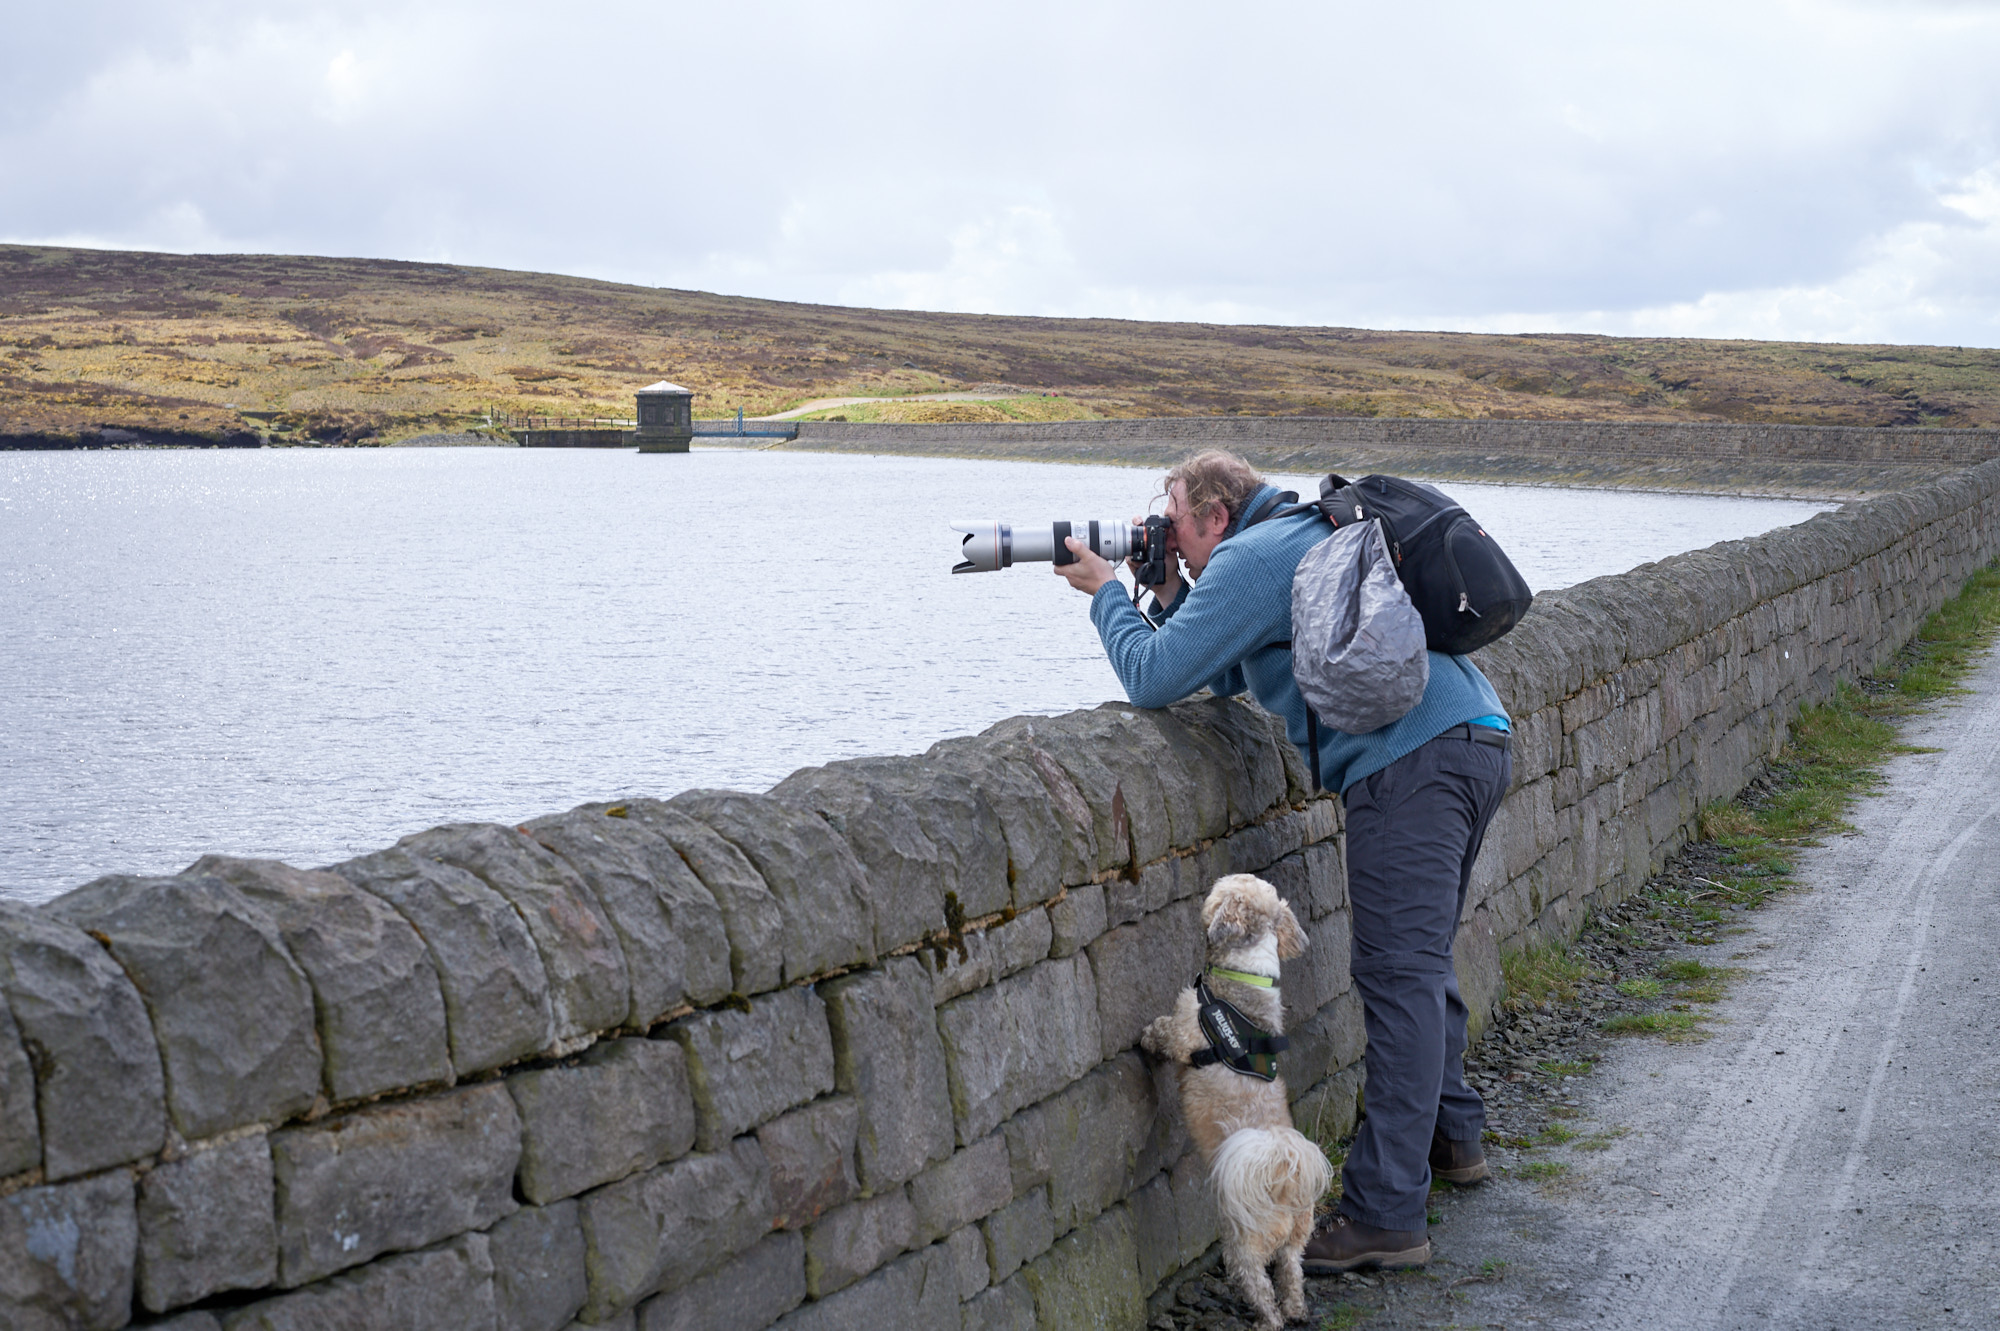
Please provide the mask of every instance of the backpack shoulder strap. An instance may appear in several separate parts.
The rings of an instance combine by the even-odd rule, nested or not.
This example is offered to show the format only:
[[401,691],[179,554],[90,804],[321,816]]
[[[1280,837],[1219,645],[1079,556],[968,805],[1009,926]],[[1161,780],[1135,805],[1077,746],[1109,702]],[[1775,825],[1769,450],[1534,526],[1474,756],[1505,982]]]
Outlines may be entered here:
[[1245,512],[1237,527],[1239,532],[1269,519],[1288,515],[1315,506],[1310,504],[1297,506],[1298,494],[1294,491],[1283,491],[1268,496]]

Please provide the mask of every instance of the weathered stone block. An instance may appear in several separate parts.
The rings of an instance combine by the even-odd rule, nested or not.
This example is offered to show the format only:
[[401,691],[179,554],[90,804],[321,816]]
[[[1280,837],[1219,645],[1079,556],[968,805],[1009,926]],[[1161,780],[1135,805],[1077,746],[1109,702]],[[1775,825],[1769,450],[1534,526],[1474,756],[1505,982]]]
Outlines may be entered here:
[[1048,1249],[1053,1242],[1056,1231],[1048,1200],[1048,1187],[1043,1183],[988,1217],[980,1226],[987,1245],[987,1255],[991,1279],[996,1283],[1005,1280],[1024,1264]]
[[1104,887],[1108,924],[1114,926],[1138,920],[1186,894],[1178,890],[1184,860],[1170,856],[1145,866],[1135,877],[1129,873],[1105,881]]
[[912,1242],[917,1245],[927,1244],[980,1219],[1014,1199],[1009,1158],[1004,1136],[996,1132],[928,1169],[910,1182],[909,1193],[916,1219]]
[[620,1313],[611,1315],[601,1321],[592,1322],[576,1321],[569,1324],[565,1331],[638,1331],[638,1322],[636,1310],[628,1309]]
[[862,1184],[871,1190],[882,1190],[915,1175],[926,1166],[950,1155],[954,1142],[952,1103],[947,1087],[947,1060],[932,1006],[929,979],[915,958],[892,958],[877,970],[834,980],[823,986],[834,1039],[838,1088],[857,1097],[860,1114],[856,1161]]
[[1303,846],[1308,824],[1302,815],[1289,811],[1232,831],[1222,843],[1228,850],[1228,872],[1263,875],[1274,865]]
[[156,1314],[227,1290],[259,1288],[276,1280],[277,1239],[272,1159],[266,1134],[261,1132],[190,1152],[176,1160],[160,1164],[139,1179],[137,1277],[140,1301]]
[[488,1232],[497,1331],[563,1331],[583,1304],[586,1294],[584,1243],[575,1200],[564,1200],[553,1205],[525,1207],[495,1223]]
[[[1184,811],[1178,804],[1172,809],[1174,843],[1179,846],[1189,845],[1198,840],[1221,836],[1229,829],[1229,783],[1223,768],[1233,763],[1233,756],[1209,732],[1188,726],[1174,710],[1134,711],[1138,720],[1151,727],[1165,744],[1182,779],[1192,809]],[[1187,811],[1193,814],[1191,823],[1186,816]]]
[[269,921],[242,895],[213,877],[147,878],[109,876],[59,897],[44,908],[49,915],[85,930],[102,941],[139,991],[152,1020],[165,1071],[168,1115],[184,1138],[204,1138],[250,1122],[283,1120],[310,1107],[322,1081],[311,988]]
[[1309,846],[1301,853],[1307,867],[1310,916],[1316,918],[1337,912],[1348,906],[1343,837],[1339,840],[1322,841]]
[[667,805],[710,826],[745,855],[777,899],[783,918],[784,982],[791,983],[846,966],[873,962],[878,952],[871,888],[865,871],[847,844],[817,815],[789,801],[732,791],[694,790],[675,796]]
[[1359,1060],[1365,1051],[1366,1037],[1364,1014],[1359,992],[1350,988],[1312,1018],[1309,1024],[1324,1032],[1330,1045],[1333,1067],[1344,1067]]
[[858,1195],[860,1190],[854,1162],[860,1110],[853,1095],[837,1095],[800,1108],[762,1125],[755,1133],[769,1163],[775,1227],[782,1229],[798,1229]]
[[1094,872],[1149,862],[1166,853],[1169,841],[1164,800],[1157,775],[1145,769],[1124,727],[1106,713],[1071,714],[1052,717],[1015,717],[997,724],[987,734],[1026,745],[1060,769],[1088,807],[1097,855]]
[[460,1077],[502,1065],[545,1049],[553,1042],[546,973],[539,951],[515,908],[471,872],[393,848],[332,866],[330,871],[390,904],[413,925],[431,952],[444,999],[453,1066]]
[[1087,948],[1093,970],[1102,1058],[1134,1046],[1146,1025],[1172,1008],[1179,991],[1190,983],[1203,964],[1206,944],[1200,926],[1200,903],[1190,898],[1156,911],[1137,923],[1114,927]]
[[22,905],[0,901],[0,977],[25,1054],[41,1068],[32,1083],[42,1130],[42,1170],[52,1182],[149,1155],[166,1141],[166,1088],[150,1017],[130,979],[91,936]]
[[1307,1020],[1351,985],[1351,916],[1343,911],[1304,923],[1307,947],[1300,956],[1281,963],[1281,980],[1287,1028]]
[[1109,925],[1104,888],[1096,883],[1070,887],[1062,900],[1050,904],[1046,909],[1051,925],[1051,946],[1049,955],[1055,959],[1071,956],[1101,935]]
[[219,877],[260,907],[311,984],[316,1007],[326,1095],[335,1103],[452,1079],[444,999],[429,951],[413,927],[386,902],[327,871],[302,871],[276,861],[207,856],[190,865],[188,874]]
[[1288,802],[1291,786],[1283,751],[1284,737],[1274,732],[1274,721],[1262,709],[1235,699],[1210,699],[1178,703],[1168,709],[1177,721],[1208,737],[1232,758],[1221,768],[1228,785],[1231,826],[1241,826],[1255,821],[1274,806]]
[[1058,1234],[1089,1220],[1178,1155],[1184,1145],[1184,1130],[1172,1110],[1164,1112],[1159,1085],[1136,1053],[1122,1055],[1057,1095],[1014,1117],[1005,1127],[1016,1193],[1022,1193],[1045,1180],[1049,1185],[1049,1204]]
[[574,870],[524,832],[497,824],[452,824],[403,838],[397,845],[411,855],[450,864],[474,874],[517,909],[540,952],[548,982],[552,1033],[558,1041],[592,1034],[626,1023],[631,1007],[631,988],[617,935],[592,892]]
[[1474,912],[1472,918],[1461,926],[1454,944],[1453,955],[1460,994],[1469,1010],[1468,1038],[1476,1042],[1488,1024],[1494,1006],[1505,993],[1505,983],[1500,962],[1497,928],[1490,912],[1482,908]]
[[166,1128],[163,1073],[151,1021],[133,983],[98,943],[80,931],[20,905],[0,902],[0,978],[26,1054],[40,1069],[33,1082],[46,1179],[58,1181],[152,1154],[164,1143]]
[[1280,1074],[1289,1094],[1295,1095],[1325,1077],[1336,1066],[1328,1024],[1316,1013],[1313,1018],[1301,1021],[1287,1021],[1287,1033],[1291,1043],[1289,1050],[1279,1058]]
[[1064,884],[1086,881],[1094,871],[1096,851],[1091,835],[1089,811],[1070,779],[1045,755],[1039,765],[1027,746],[1015,746],[984,736],[944,740],[927,751],[924,761],[931,769],[960,775],[969,781],[998,819],[1006,842],[1013,906],[1023,910],[1054,895]]
[[0,946],[0,1177],[34,1168],[42,1161],[42,1148],[35,1101],[35,1079],[5,996],[5,948]]
[[1030,910],[991,927],[964,935],[967,956],[961,961],[955,951],[948,951],[941,964],[930,953],[919,954],[933,968],[933,1001],[940,1004],[1015,973],[1047,957],[1052,939],[1052,928],[1046,910]]
[[725,997],[733,987],[727,926],[713,896],[667,841],[626,817],[579,809],[525,823],[533,837],[576,870],[602,905],[622,944],[631,990],[630,1026],[643,1030],[686,1001],[703,1006]]
[[587,804],[581,811],[600,813],[614,807],[626,810],[626,819],[666,841],[709,891],[723,917],[729,942],[729,960],[735,991],[746,995],[773,990],[783,982],[785,917],[776,897],[741,851],[707,825],[656,799],[634,798],[611,804]]
[[959,1305],[950,1269],[950,1257],[940,1245],[904,1257],[872,1276],[825,1299],[806,1304],[775,1324],[784,1331],[874,1331],[891,1326],[936,1331],[958,1327]]
[[1177,1260],[1179,1229],[1169,1177],[1162,1173],[1131,1194],[1127,1202],[1132,1219],[1139,1268],[1138,1277],[1143,1290],[1153,1290],[1166,1277],[1174,1273],[1182,1263]]
[[830,1212],[804,1231],[807,1291],[816,1299],[848,1286],[911,1247],[917,1218],[903,1188],[898,1188],[891,1192],[854,1202]]
[[797,1233],[772,1234],[720,1270],[648,1300],[638,1310],[638,1331],[759,1331],[803,1302],[806,1296],[805,1242]]
[[520,1189],[528,1201],[544,1205],[684,1154],[694,1143],[697,1125],[681,1048],[666,1041],[632,1038],[599,1043],[568,1065],[515,1072],[505,1081],[521,1121]]
[[[1202,755],[1198,738],[1175,723],[1170,713],[1160,712],[1157,719],[1125,702],[1105,702],[1087,716],[1115,740],[1104,747],[1115,767],[1122,761],[1134,763],[1158,782],[1163,829],[1157,852],[1150,851],[1146,838],[1135,834],[1135,845],[1142,853],[1141,863],[1153,860],[1175,846],[1189,846],[1214,833],[1210,830],[1226,819],[1227,795],[1214,773],[1212,757]],[[1168,741],[1167,730],[1180,729],[1187,743],[1178,746]]]
[[1552,773],[1557,766],[1562,728],[1560,709],[1556,707],[1542,707],[1523,717],[1513,717],[1513,737],[1510,747],[1516,780],[1524,782]]
[[1205,898],[1215,881],[1228,873],[1229,849],[1226,840],[1217,840],[1182,857],[1175,885],[1176,898]]
[[520,1124],[511,1098],[503,1085],[489,1083],[418,1100],[376,1107],[272,1134],[270,1141],[276,1182],[280,1285],[292,1287],[366,1261],[383,1252],[422,1247],[463,1231],[482,1228],[516,1209],[511,1188],[520,1153]]
[[955,1278],[958,1296],[961,1301],[972,1298],[989,1285],[990,1269],[987,1262],[984,1237],[976,1226],[969,1225],[955,1231],[943,1240],[942,1244],[950,1260],[950,1266]]
[[7,1326],[34,1330],[68,1328],[99,1331],[125,1326],[130,1321],[137,1233],[131,1172],[115,1170],[76,1182],[24,1189],[0,1199],[0,1312],[8,1316]]
[[1321,842],[1292,853],[1261,871],[1259,876],[1271,883],[1303,925],[1333,913],[1345,904],[1345,878],[1341,847],[1337,842]]
[[847,841],[866,870],[877,922],[877,948],[883,951],[912,942],[945,927],[945,894],[953,896],[966,916],[974,918],[1006,908],[1010,901],[1005,834],[998,817],[965,776],[910,758],[868,758],[802,770],[772,789],[775,797],[792,800],[819,813]]
[[995,980],[1004,979],[1048,957],[1052,939],[1052,928],[1046,911],[1031,910],[1018,914],[1012,921],[1004,921],[987,930],[984,935],[990,942]]
[[1097,851],[1092,873],[1147,863],[1165,854],[1170,845],[1164,802],[1157,775],[1144,769],[1120,728],[1107,728],[1107,717],[1073,713],[1050,717],[1019,717],[1000,723],[986,733],[1025,747],[1039,767],[1050,767],[1060,774],[1063,787],[1076,793],[1090,813],[1091,840]]
[[1098,1060],[1101,1044],[1094,982],[1087,958],[1074,956],[1040,964],[992,987],[961,997],[938,1011],[938,1022],[943,1040],[959,1143],[976,1141],[1015,1112],[1075,1080]]
[[1145,1320],[1145,1289],[1141,1286],[1135,1235],[1129,1211],[1121,1206],[1106,1213],[1089,1225],[1058,1240],[1050,1251],[1026,1265],[1020,1276],[1034,1300],[1038,1327],[1064,1331],[1091,1331],[1105,1327],[1139,1327]]
[[214,1314],[206,1311],[191,1311],[161,1320],[147,1323],[147,1331],[222,1331],[222,1324]]
[[1035,1331],[1036,1325],[1034,1300],[1024,1281],[1015,1278],[986,1291],[963,1305],[961,1331]]
[[1295,1101],[1292,1107],[1293,1121],[1298,1130],[1316,1141],[1338,1141],[1352,1133],[1359,1116],[1360,1093],[1365,1079],[1365,1066],[1357,1062],[1342,1069],[1308,1090]]
[[1197,1151],[1188,1150],[1176,1160],[1168,1176],[1178,1233],[1173,1258],[1178,1267],[1197,1261],[1221,1235],[1221,1220],[1214,1188],[1209,1181],[1207,1167]]
[[736,1135],[835,1088],[835,1063],[825,1004],[813,988],[796,986],[750,999],[747,1012],[729,1009],[695,1013],[671,1025],[666,1034],[683,1049],[697,1117],[697,1144],[705,1151],[718,1150]]
[[230,1312],[223,1319],[224,1331],[370,1331],[375,1328],[423,1328],[427,1331],[497,1331],[493,1286],[494,1273],[486,1234],[467,1233],[427,1250],[385,1258],[363,1269]]
[[717,1268],[767,1234],[773,1213],[769,1167],[755,1139],[745,1137],[718,1153],[693,1155],[585,1194],[579,1201],[585,1239],[589,1294],[580,1320],[601,1323],[664,1288],[677,1288]]

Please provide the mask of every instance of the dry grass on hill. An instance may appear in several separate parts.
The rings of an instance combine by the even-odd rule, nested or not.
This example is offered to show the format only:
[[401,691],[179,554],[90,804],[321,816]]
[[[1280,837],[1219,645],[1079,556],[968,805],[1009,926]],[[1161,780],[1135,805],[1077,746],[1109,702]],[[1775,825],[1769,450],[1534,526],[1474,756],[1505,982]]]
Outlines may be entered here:
[[858,420],[1001,420],[1232,414],[1703,420],[1848,424],[2000,425],[2000,350],[1547,335],[1512,336],[959,315],[805,305],[438,264],[274,256],[181,256],[0,245],[0,434],[69,434],[103,425],[215,433],[250,426],[295,439],[387,440],[492,409],[515,414],[629,416],[633,389],[665,376],[696,390],[697,415],[767,414],[816,398],[987,389],[1020,394],[991,402],[868,404],[816,413]]

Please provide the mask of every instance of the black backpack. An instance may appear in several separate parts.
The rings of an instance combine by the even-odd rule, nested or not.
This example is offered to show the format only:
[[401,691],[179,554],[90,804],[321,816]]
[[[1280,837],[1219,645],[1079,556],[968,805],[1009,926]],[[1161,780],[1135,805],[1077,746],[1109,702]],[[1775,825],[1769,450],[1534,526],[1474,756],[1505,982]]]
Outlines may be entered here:
[[1467,654],[1500,638],[1518,623],[1532,603],[1533,593],[1500,547],[1466,511],[1433,485],[1385,475],[1369,475],[1354,483],[1334,473],[1321,480],[1319,500],[1286,507],[1269,503],[1245,518],[1244,527],[1271,518],[1316,510],[1337,528],[1369,519],[1380,523],[1399,576],[1423,622],[1429,649],[1455,655]]

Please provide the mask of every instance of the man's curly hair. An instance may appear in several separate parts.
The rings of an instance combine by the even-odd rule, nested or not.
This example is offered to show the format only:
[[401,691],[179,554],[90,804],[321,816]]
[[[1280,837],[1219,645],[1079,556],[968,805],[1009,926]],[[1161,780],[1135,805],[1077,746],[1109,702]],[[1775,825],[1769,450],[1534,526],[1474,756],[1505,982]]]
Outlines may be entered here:
[[1223,450],[1207,450],[1194,455],[1167,472],[1162,483],[1162,495],[1169,495],[1176,482],[1185,485],[1185,504],[1189,517],[1202,521],[1218,504],[1228,513],[1231,523],[1239,519],[1250,501],[1265,482],[1261,474],[1239,455]]

